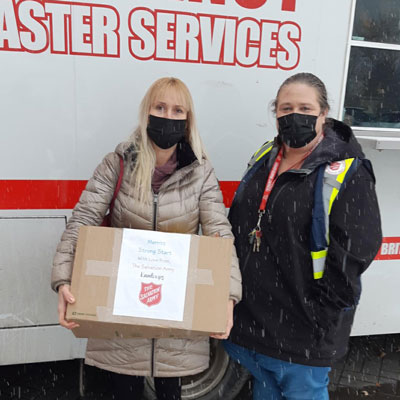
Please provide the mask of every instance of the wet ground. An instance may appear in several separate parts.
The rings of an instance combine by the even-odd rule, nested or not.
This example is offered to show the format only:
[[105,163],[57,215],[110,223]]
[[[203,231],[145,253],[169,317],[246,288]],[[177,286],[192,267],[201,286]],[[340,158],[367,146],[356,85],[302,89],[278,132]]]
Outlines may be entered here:
[[[400,400],[400,335],[384,335],[380,336],[360,337],[351,339],[349,352],[344,360],[334,365],[330,378],[330,400],[371,399],[378,399],[383,400],[396,399]],[[22,365],[0,367],[0,399],[43,400],[75,400],[80,399],[79,395],[80,391],[79,372],[83,365],[80,360]],[[109,380],[107,374],[98,373],[96,369],[84,366],[85,399],[111,400]],[[236,400],[251,400],[251,382],[243,388]]]
[[381,335],[377,336],[352,338],[348,354],[342,362],[336,364],[332,370],[330,378],[331,382],[330,387],[331,399],[335,400],[344,399],[358,399],[362,398],[375,399],[400,399],[400,335]]

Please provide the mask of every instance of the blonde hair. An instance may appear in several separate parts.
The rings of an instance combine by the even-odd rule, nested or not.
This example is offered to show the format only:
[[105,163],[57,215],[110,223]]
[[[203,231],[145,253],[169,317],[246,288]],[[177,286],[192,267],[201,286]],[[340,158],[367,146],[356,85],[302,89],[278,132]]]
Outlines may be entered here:
[[187,130],[185,136],[186,141],[190,144],[193,152],[200,163],[206,158],[205,151],[197,128],[192,97],[186,85],[179,79],[172,77],[167,77],[156,80],[150,87],[141,102],[139,109],[139,125],[131,136],[131,139],[135,147],[136,159],[133,171],[131,177],[131,190],[138,193],[140,203],[148,203],[152,200],[151,183],[156,161],[156,155],[147,133],[148,120],[151,107],[159,96],[170,90],[174,90],[187,112]]

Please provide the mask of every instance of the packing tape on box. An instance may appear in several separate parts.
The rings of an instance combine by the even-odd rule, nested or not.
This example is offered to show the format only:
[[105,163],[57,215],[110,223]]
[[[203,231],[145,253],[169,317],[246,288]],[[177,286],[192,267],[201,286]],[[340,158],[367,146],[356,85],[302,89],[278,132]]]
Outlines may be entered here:
[[114,236],[114,240],[112,252],[112,260],[110,261],[86,260],[86,265],[85,274],[90,276],[111,277],[116,273],[118,267],[119,261],[119,251],[121,243],[122,237],[122,229],[115,231]]
[[106,306],[98,306],[96,309],[97,314],[98,318],[102,321],[110,321],[113,319],[113,315],[110,308]]
[[187,323],[188,329],[191,329],[193,325],[193,319],[195,300],[196,281],[197,275],[196,271],[197,269],[195,266],[197,265],[199,246],[194,244],[196,243],[196,238],[192,236],[191,241],[190,247],[190,251],[188,268],[186,292],[185,304],[184,315],[184,320]]
[[195,279],[195,284],[200,285],[209,285],[213,286],[214,284],[213,276],[212,271],[211,269],[204,269],[198,268],[195,270],[195,274],[194,281]]
[[86,269],[85,271],[86,275],[92,276],[111,277],[114,265],[113,262],[102,261],[88,260],[87,259],[86,265]]
[[115,294],[118,271],[120,252],[123,235],[123,229],[118,231],[118,235],[116,234],[114,238],[113,250],[112,259],[112,265],[110,269],[111,273],[109,281],[109,286],[106,307],[97,307],[97,311],[99,316],[105,321],[110,321],[112,318],[112,312],[114,305],[114,298]]

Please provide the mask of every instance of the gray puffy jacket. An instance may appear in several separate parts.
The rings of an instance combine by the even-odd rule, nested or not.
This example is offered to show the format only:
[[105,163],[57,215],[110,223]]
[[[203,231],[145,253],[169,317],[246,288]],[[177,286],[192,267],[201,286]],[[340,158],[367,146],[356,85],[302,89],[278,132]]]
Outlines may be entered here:
[[[112,198],[119,174],[119,154],[124,158],[124,174],[121,187],[115,202],[111,225],[115,227],[121,227],[153,230],[154,212],[153,204],[139,207],[136,194],[130,191],[131,171],[135,157],[133,143],[125,142],[117,146],[115,152],[108,154],[96,169],[93,176],[89,181],[78,202],[63,234],[55,255],[52,273],[52,288],[56,290],[59,285],[70,282],[76,243],[79,227],[83,225],[99,225],[107,211]],[[222,237],[233,237],[217,180],[212,167],[207,159],[200,165],[188,144],[178,144],[178,167],[174,174],[161,186],[158,196],[158,204],[156,214],[156,225],[158,231],[197,234],[201,225],[202,235],[212,236],[217,233]],[[121,339],[117,340],[89,339],[86,354],[86,363],[114,372],[132,375],[150,375],[164,377],[174,377],[196,374],[207,368],[209,360],[209,349],[208,338],[201,337],[194,339]],[[233,251],[231,272],[230,298],[239,303],[241,297],[241,280],[236,253]]]

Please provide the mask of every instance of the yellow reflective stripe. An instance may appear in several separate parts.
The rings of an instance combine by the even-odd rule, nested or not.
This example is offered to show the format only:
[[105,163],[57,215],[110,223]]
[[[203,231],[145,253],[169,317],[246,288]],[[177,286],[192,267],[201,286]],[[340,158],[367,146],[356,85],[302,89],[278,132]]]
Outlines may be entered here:
[[253,155],[252,157],[256,157],[259,152],[263,150],[266,145],[264,145],[258,149]]
[[324,271],[319,271],[321,272],[314,272],[314,279],[321,279],[323,276]]
[[343,183],[344,178],[348,171],[354,160],[354,158],[344,159],[346,165],[345,168],[345,170],[340,174],[338,176],[336,180],[341,183]]
[[327,255],[328,250],[326,249],[327,250],[323,250],[316,252],[311,251],[311,255],[312,259],[320,259],[326,257]]
[[258,161],[266,154],[271,150],[273,146],[271,146],[265,150],[261,155],[257,157],[256,161]]
[[[337,181],[342,184],[347,173],[354,160],[354,158],[344,159],[345,163],[345,168],[343,172],[339,174],[335,181]],[[339,192],[338,189],[334,188],[333,187],[331,196],[329,202],[328,215],[330,215],[333,204]]]
[[[257,161],[261,158],[272,149],[273,146],[271,145],[273,141],[269,141],[271,142],[268,142],[260,148],[254,153],[253,158],[256,157],[257,157],[256,161]],[[262,153],[259,157],[258,155],[261,151]],[[267,148],[264,152],[264,150],[267,146]]]
[[339,192],[338,189],[334,188],[332,188],[332,191],[331,196],[329,202],[328,215],[330,215],[332,206],[336,197]]
[[[330,215],[333,204],[339,192],[342,183],[352,164],[355,159],[353,158],[343,160],[345,164],[344,170],[336,177],[336,181],[334,184],[332,181],[333,177],[326,178],[325,185],[323,190],[326,189],[326,191],[323,191],[324,195],[324,207],[326,207],[327,198],[329,197],[329,202],[328,207],[328,216]],[[314,279],[320,279],[323,277],[325,266],[325,262],[327,255],[328,251],[327,247],[323,250],[315,252],[311,251],[311,255],[313,262],[313,273]],[[329,226],[326,226],[326,239],[329,247]],[[331,192],[329,196],[329,189],[327,188],[331,188]],[[327,173],[325,170],[325,174]],[[339,188],[333,187],[335,186]]]
[[258,161],[267,153],[273,148],[271,147],[269,148],[262,153],[259,157],[257,157],[256,161]]

